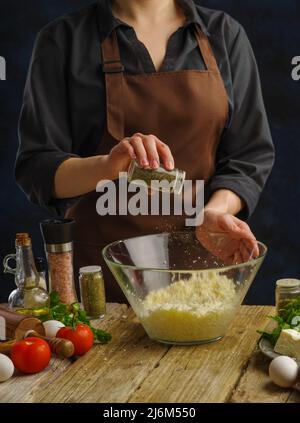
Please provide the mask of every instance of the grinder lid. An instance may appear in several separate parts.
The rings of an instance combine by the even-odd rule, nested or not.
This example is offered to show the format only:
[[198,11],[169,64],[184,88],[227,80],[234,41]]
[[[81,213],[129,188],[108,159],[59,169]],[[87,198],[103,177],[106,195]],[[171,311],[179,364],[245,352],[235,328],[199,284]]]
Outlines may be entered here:
[[51,219],[49,220],[45,220],[40,223],[40,227],[43,238],[45,244],[64,244],[73,242],[73,237],[75,220],[71,219]]

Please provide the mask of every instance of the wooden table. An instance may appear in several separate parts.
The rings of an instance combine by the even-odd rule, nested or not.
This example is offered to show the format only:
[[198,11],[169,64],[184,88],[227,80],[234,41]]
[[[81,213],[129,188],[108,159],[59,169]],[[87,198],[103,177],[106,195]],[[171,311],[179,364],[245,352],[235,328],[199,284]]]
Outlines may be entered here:
[[107,317],[102,321],[95,324],[109,330],[114,338],[108,345],[97,345],[87,354],[75,362],[53,358],[48,368],[40,374],[27,376],[17,375],[5,383],[0,384],[0,402],[53,402],[72,402],[131,403],[140,402],[173,403],[194,402],[200,403],[213,402],[221,403],[226,402],[300,402],[300,392],[278,388],[269,381],[267,370],[269,361],[256,349],[259,336],[256,332],[256,328],[264,328],[268,322],[267,315],[273,312],[273,307],[251,306],[242,306],[226,337],[218,343],[208,345],[191,347],[172,347],[153,342],[148,338],[131,309],[125,305],[109,304]]

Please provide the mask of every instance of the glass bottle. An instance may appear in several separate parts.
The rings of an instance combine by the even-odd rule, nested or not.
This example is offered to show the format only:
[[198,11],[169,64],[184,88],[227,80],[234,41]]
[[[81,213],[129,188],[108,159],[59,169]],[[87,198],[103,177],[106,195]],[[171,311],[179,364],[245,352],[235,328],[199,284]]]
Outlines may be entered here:
[[276,312],[280,317],[282,309],[290,302],[295,299],[300,297],[300,280],[296,279],[281,279],[276,282],[276,289],[275,293],[276,299]]
[[141,168],[135,160],[133,160],[130,165],[128,172],[128,181],[138,185],[145,186],[145,182],[149,189],[150,188],[157,191],[170,192],[176,194],[180,194],[183,188],[186,174],[184,171],[178,169],[174,169],[170,172],[161,166],[157,169],[145,168]]
[[[19,313],[31,315],[38,317],[48,314],[49,310],[49,295],[47,291],[39,286],[39,275],[36,268],[32,250],[32,245],[30,236],[26,233],[21,233],[16,235],[16,240],[15,244],[16,248],[16,254],[12,254],[5,257],[4,262],[4,273],[11,273],[15,275],[15,281],[17,288],[10,295],[8,301],[10,309]],[[13,259],[16,261],[16,268],[11,268],[8,263]]]
[[41,257],[36,257],[35,260],[36,268],[39,274],[39,286],[44,289],[47,290],[46,273],[46,266],[45,259]]
[[100,266],[89,266],[80,268],[80,277],[79,275],[80,284],[81,300],[83,307],[87,314],[88,318],[93,319],[103,318],[105,314],[106,310],[106,301],[104,281],[102,270]]
[[71,304],[77,301],[74,279],[73,260],[73,238],[74,220],[70,219],[54,219],[41,222],[40,226],[44,241],[48,264],[49,288],[50,292],[57,292],[62,303],[67,304]]

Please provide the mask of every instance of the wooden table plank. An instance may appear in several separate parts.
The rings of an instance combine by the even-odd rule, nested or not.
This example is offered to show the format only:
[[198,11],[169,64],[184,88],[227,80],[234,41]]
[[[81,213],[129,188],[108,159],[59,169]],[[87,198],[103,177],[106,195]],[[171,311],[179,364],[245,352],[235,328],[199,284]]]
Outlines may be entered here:
[[242,376],[239,383],[230,399],[230,402],[239,403],[269,403],[300,402],[300,393],[296,391],[281,388],[272,383],[268,374],[268,369],[270,362],[270,358],[266,357],[257,349],[250,359],[249,363]]
[[107,317],[102,321],[94,322],[95,326],[99,326],[109,330],[113,336],[112,343],[95,346],[88,354],[73,363],[69,360],[52,359],[51,364],[44,372],[29,376],[15,376],[10,380],[0,385],[0,402],[101,402],[106,403],[123,402],[178,402],[300,402],[300,392],[283,390],[272,385],[267,375],[268,361],[257,349],[257,341],[259,336],[256,332],[256,328],[264,328],[268,322],[267,315],[273,311],[272,307],[243,306],[238,314],[227,335],[222,341],[214,344],[191,347],[170,347],[153,342],[148,338],[131,309],[125,305],[109,304]]
[[130,402],[174,402],[178,403],[185,402],[226,402],[239,379],[244,367],[246,366],[260,336],[256,332],[257,328],[264,327],[267,321],[267,316],[273,309],[269,307],[255,307],[243,306],[237,316],[226,337],[218,343],[194,347],[172,347],[160,362],[158,367],[146,378],[141,386],[130,398]]
[[37,389],[42,383],[46,386],[51,384],[56,379],[58,375],[63,373],[71,364],[71,360],[63,360],[56,358],[52,358],[49,366],[44,371],[34,375],[24,375],[17,372],[15,374],[11,379],[4,383],[0,383],[0,403],[21,403],[26,402],[26,398],[32,390]]
[[290,391],[278,387],[272,383],[268,375],[268,367],[270,362],[269,358],[264,356],[258,349],[253,355],[239,382],[229,402],[241,403],[239,402],[248,403],[277,403],[286,402],[290,394]]
[[31,402],[78,402],[126,402],[142,382],[157,365],[167,351],[169,347],[152,342],[146,335],[142,327],[138,322],[133,312],[130,308],[126,318],[121,319],[109,328],[113,338],[112,342],[104,346],[96,346],[88,353],[70,367],[50,385],[41,384],[30,398]]
[[[35,395],[35,393],[40,391],[41,387],[45,388],[52,385],[53,382],[70,367],[72,366],[72,361],[67,359],[63,360],[52,357],[50,364],[44,371],[34,375],[24,375],[17,372],[10,380],[4,383],[0,384],[0,403],[10,403],[31,402]],[[118,304],[109,304],[107,316],[101,321],[99,321],[94,325],[109,330],[114,322],[118,322],[127,311],[127,306]]]
[[287,402],[290,403],[300,403],[300,384],[298,384],[298,390],[293,390],[290,396],[289,397]]

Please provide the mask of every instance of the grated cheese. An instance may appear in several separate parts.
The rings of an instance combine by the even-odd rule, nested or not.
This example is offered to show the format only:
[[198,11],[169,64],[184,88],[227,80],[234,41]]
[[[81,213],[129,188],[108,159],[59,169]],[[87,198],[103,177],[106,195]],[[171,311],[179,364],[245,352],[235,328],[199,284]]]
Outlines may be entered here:
[[226,331],[236,312],[239,302],[239,297],[236,292],[234,282],[226,276],[214,271],[209,272],[192,274],[190,280],[180,280],[172,283],[166,287],[149,293],[143,301],[140,308],[139,317],[149,336],[154,339],[172,342],[183,342],[190,343],[200,341],[205,341],[224,336]]

